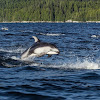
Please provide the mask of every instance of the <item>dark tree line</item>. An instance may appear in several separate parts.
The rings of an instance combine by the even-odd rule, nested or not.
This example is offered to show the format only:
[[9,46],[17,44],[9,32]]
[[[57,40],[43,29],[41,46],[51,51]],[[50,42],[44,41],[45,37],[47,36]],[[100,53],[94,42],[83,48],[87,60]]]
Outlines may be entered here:
[[65,21],[69,20],[78,21],[100,21],[100,0],[0,0],[0,22],[5,21]]

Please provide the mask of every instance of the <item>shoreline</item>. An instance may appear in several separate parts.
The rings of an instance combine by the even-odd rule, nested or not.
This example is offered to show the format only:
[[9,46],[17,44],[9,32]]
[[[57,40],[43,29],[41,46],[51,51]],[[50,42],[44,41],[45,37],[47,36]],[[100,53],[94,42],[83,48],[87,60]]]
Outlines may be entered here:
[[0,22],[1,23],[100,23],[100,21],[84,21],[86,22],[82,21],[75,21],[70,20],[66,21],[6,21]]

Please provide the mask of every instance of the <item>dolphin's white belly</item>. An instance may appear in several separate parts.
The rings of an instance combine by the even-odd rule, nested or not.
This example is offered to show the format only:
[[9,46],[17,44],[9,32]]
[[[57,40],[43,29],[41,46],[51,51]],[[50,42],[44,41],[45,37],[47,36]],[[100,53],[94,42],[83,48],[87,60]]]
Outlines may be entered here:
[[34,50],[34,53],[37,54],[41,54],[42,55],[47,54],[51,55],[54,54],[58,54],[59,50],[55,48],[52,48],[48,46],[46,47],[41,47]]
[[48,47],[40,47],[35,49],[34,52],[36,54],[42,54],[42,53],[46,54],[50,51],[51,47],[47,46]]
[[57,52],[53,51],[49,51],[47,54],[51,55],[55,54],[59,54]]

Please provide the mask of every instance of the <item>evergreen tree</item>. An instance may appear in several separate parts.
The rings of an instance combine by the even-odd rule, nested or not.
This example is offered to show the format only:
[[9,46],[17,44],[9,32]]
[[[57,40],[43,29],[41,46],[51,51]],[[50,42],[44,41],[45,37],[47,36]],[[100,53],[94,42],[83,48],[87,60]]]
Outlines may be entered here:
[[100,21],[100,0],[0,0],[0,22],[5,21],[65,21],[69,20],[84,21]]

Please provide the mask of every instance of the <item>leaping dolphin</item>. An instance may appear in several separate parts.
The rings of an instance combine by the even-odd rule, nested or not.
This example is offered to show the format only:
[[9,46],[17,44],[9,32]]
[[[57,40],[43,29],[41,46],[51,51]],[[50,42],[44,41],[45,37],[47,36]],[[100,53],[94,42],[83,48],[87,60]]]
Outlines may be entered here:
[[34,38],[35,42],[36,43],[22,53],[21,58],[22,59],[24,59],[28,57],[40,57],[46,55],[48,55],[48,57],[51,57],[51,55],[58,54],[60,53],[58,49],[55,45],[50,43],[42,42],[35,36],[31,36]]

